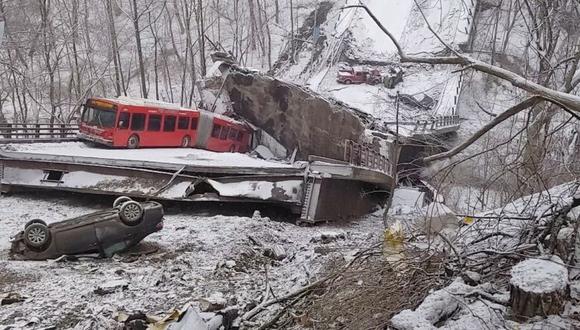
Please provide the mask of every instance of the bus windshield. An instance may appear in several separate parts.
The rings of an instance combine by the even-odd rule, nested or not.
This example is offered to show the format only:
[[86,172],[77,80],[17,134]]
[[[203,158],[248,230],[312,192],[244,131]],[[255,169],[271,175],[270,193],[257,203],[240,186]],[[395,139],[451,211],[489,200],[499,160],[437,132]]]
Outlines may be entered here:
[[89,106],[86,106],[82,116],[82,122],[88,125],[96,126],[102,128],[113,128],[115,125],[116,110],[109,110],[101,109]]

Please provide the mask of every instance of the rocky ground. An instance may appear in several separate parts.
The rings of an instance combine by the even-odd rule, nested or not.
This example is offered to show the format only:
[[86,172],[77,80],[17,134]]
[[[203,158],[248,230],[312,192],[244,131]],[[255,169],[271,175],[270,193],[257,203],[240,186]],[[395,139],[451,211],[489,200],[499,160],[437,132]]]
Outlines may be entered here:
[[[223,297],[222,302],[242,313],[261,301],[268,282],[274,295],[281,295],[309,283],[327,262],[340,258],[347,258],[360,249],[376,242],[383,230],[379,214],[349,223],[319,225],[315,227],[300,227],[287,220],[288,216],[275,210],[272,219],[266,217],[268,210],[262,210],[262,217],[251,209],[232,209],[225,205],[204,206],[172,203],[166,204],[165,229],[149,236],[135,249],[109,259],[83,259],[75,261],[17,261],[8,259],[9,237],[23,229],[23,225],[30,219],[41,218],[50,223],[108,207],[112,202],[112,198],[66,194],[21,192],[0,196],[0,296],[11,294],[23,297],[22,301],[0,306],[0,329],[29,328],[108,328],[121,325],[113,320],[121,312],[130,314],[139,311],[152,315],[163,315],[190,302],[198,308],[202,299],[212,296]],[[245,214],[248,216],[227,215],[228,213]],[[260,314],[254,321],[260,324]]]

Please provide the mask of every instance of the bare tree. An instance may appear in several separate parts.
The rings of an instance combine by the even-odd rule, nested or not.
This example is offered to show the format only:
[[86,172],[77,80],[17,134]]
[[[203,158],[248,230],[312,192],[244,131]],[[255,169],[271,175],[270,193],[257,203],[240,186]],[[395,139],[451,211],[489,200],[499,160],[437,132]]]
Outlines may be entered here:
[[120,63],[119,49],[117,41],[117,35],[115,26],[115,22],[113,13],[112,4],[113,0],[105,0],[105,4],[108,24],[108,27],[111,45],[111,55],[113,59],[114,68],[115,74],[115,87],[116,95],[120,96],[122,91],[121,86],[123,86],[123,92],[126,96],[126,90],[124,87],[124,83],[122,83],[122,69]]
[[139,22],[142,15],[147,12],[153,3],[152,1],[148,3],[145,9],[140,12],[136,0],[131,1],[132,20],[134,28],[134,32],[136,44],[136,48],[139,67],[140,80],[141,84],[141,93],[142,97],[147,98],[148,94],[147,89],[147,85],[145,69],[144,61],[143,50],[141,43],[141,31],[139,27]]
[[[410,63],[438,64],[449,65],[459,65],[467,69],[475,70],[498,78],[506,81],[510,83],[514,86],[532,94],[532,96],[512,107],[496,117],[492,123],[483,127],[469,139],[451,151],[424,158],[427,162],[448,158],[463,150],[492,128],[519,112],[529,108],[538,104],[542,101],[548,102],[554,105],[546,110],[554,112],[558,107],[578,118],[580,111],[580,97],[571,93],[565,92],[564,86],[558,89],[550,88],[525,78],[518,74],[500,67],[481,61],[455,50],[439,37],[427,22],[429,28],[439,40],[443,44],[453,53],[449,56],[429,56],[407,55],[395,37],[386,29],[369,8],[363,5],[352,5],[344,8],[360,8],[364,9],[379,27],[395,45],[402,63]],[[580,76],[574,76],[571,80],[568,85],[574,88],[580,83]]]

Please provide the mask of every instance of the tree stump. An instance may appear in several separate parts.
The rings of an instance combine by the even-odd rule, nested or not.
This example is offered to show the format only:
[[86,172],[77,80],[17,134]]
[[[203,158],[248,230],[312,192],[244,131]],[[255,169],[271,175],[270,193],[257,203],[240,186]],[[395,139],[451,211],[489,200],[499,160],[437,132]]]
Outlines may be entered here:
[[550,259],[528,259],[519,263],[512,268],[510,284],[510,303],[512,311],[517,318],[527,318],[539,315],[543,316],[555,314],[560,314],[563,310],[566,301],[569,295],[569,288],[568,271],[560,258],[553,255]]

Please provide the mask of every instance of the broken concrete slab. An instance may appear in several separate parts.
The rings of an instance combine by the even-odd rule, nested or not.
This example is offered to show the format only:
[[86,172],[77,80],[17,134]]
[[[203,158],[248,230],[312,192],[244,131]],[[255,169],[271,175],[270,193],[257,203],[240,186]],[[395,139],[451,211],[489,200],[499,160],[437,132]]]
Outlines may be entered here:
[[319,243],[326,244],[339,240],[345,240],[347,235],[343,232],[332,232],[328,231],[330,232],[323,232],[316,236],[311,239],[311,242],[315,243]]
[[114,280],[106,282],[101,285],[98,286],[94,291],[95,294],[102,295],[110,294],[118,291],[122,291],[127,289],[129,285],[129,282],[125,280],[121,279],[117,280]]
[[308,89],[264,75],[235,71],[231,71],[227,76],[224,87],[229,94],[235,112],[268,133],[278,141],[288,150],[297,149],[297,159],[306,160],[309,155],[316,155],[341,160],[344,156],[345,141],[350,140],[361,143],[370,119],[367,115],[340,103],[328,100]]
[[210,329],[200,316],[199,313],[190,306],[182,312],[180,316],[179,320],[172,323],[166,328],[169,330],[206,330]]
[[280,261],[284,260],[287,256],[287,254],[283,246],[279,245],[274,245],[264,249],[264,256],[268,257],[275,260]]
[[10,305],[16,303],[24,302],[27,299],[19,294],[19,293],[12,292],[10,293],[4,294],[0,294],[0,306]]
[[218,292],[213,292],[209,297],[200,299],[198,301],[202,312],[213,312],[221,310],[225,308],[227,301],[224,297],[222,293]]

